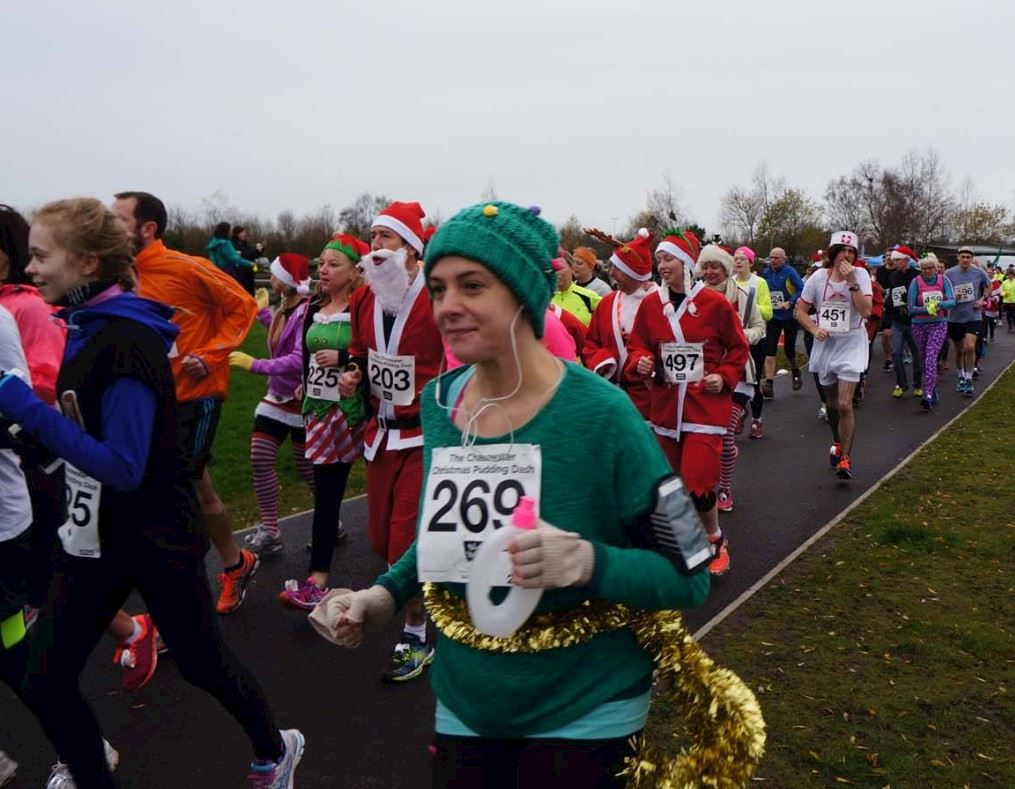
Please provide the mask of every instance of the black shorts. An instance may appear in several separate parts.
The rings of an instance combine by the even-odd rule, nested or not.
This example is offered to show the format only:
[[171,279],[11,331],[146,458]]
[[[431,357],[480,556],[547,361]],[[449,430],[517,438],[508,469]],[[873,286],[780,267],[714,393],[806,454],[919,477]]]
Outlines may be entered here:
[[188,475],[192,479],[200,479],[211,457],[211,449],[221,414],[222,400],[218,398],[204,398],[177,404],[177,429],[180,454]]
[[785,335],[784,348],[788,358],[791,351],[795,353],[796,347],[796,341],[799,325],[795,319],[785,320],[774,320],[766,321],[766,331],[765,344],[766,356],[773,357],[777,355],[779,337],[781,333]]
[[892,313],[886,312],[882,317],[879,329],[879,331],[890,331],[892,327]]
[[948,336],[954,342],[961,342],[967,334],[979,335],[982,328],[982,321],[974,321],[972,322],[948,322]]
[[288,436],[292,436],[293,443],[305,444],[306,433],[304,428],[290,426],[276,419],[263,415],[255,415],[253,427],[253,433],[262,433],[272,437],[280,444],[284,442]]

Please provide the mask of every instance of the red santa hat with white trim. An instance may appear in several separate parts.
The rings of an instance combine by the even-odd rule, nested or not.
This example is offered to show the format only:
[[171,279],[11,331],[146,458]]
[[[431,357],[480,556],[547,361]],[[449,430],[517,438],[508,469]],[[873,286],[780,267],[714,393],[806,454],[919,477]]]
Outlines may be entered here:
[[419,202],[403,202],[395,201],[385,208],[373,221],[372,227],[384,227],[396,233],[407,243],[414,248],[419,255],[423,254],[425,241],[429,236],[422,226],[422,220],[426,215]]
[[667,231],[663,239],[656,248],[656,252],[665,252],[677,258],[684,264],[685,272],[685,280],[689,286],[693,281],[696,266],[701,249],[701,242],[692,231],[675,228]]
[[270,265],[270,273],[285,285],[296,290],[301,295],[309,294],[310,284],[309,258],[301,254],[289,252],[282,252]]
[[648,281],[651,277],[652,272],[651,233],[645,228],[641,228],[633,240],[615,248],[609,260],[610,264],[616,267],[628,276],[640,282]]

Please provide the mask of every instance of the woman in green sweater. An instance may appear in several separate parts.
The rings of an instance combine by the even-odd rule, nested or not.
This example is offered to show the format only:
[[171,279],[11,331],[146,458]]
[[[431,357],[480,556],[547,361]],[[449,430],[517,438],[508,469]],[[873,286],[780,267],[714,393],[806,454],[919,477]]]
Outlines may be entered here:
[[[667,610],[699,606],[709,593],[708,572],[689,572],[679,558],[654,549],[649,518],[659,499],[658,484],[670,476],[668,464],[647,426],[624,393],[578,365],[558,361],[539,342],[554,277],[550,262],[559,246],[556,231],[533,210],[502,202],[465,208],[440,228],[427,248],[424,270],[438,328],[463,366],[430,382],[423,394],[424,491],[416,543],[372,588],[355,592],[334,590],[310,618],[326,638],[353,647],[423,588],[429,612],[439,632],[431,680],[437,699],[433,786],[543,786],[551,779],[567,786],[620,786],[624,757],[634,755],[630,737],[643,729],[650,705],[653,661],[629,627],[606,624],[610,612]],[[515,586],[545,589],[535,614],[512,638],[493,638],[472,629],[463,598],[469,563],[479,544],[509,519],[522,494],[537,500],[539,526],[510,543],[504,567]],[[610,429],[596,435],[595,463],[587,463],[588,434],[574,429],[574,402],[595,413],[609,414]]]

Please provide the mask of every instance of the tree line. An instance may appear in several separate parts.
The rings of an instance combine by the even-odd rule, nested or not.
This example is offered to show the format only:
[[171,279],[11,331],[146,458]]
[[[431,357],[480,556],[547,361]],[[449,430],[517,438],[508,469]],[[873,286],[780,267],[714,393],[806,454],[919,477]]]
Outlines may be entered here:
[[[731,247],[746,243],[764,256],[773,245],[783,247],[791,258],[805,258],[824,245],[831,231],[845,228],[857,231],[868,254],[876,254],[896,243],[905,243],[918,249],[929,245],[959,243],[998,245],[1015,243],[1015,219],[1005,205],[991,203],[978,196],[968,178],[956,190],[936,152],[910,152],[897,165],[885,166],[873,160],[860,162],[851,172],[831,179],[819,200],[772,172],[764,161],[757,166],[746,184],[731,187],[721,198],[718,228],[707,229],[687,215],[681,204],[680,187],[669,174],[664,175],[661,186],[648,192],[645,206],[629,218],[617,234],[621,240],[632,238],[639,228],[646,227],[658,237],[674,226],[693,230],[703,241],[720,240]],[[337,210],[330,205],[300,215],[284,210],[273,219],[239,210],[219,191],[203,199],[197,210],[171,206],[165,239],[169,246],[202,256],[213,227],[223,221],[247,228],[249,242],[263,241],[269,258],[283,251],[295,251],[314,258],[337,230],[368,238],[372,218],[391,201],[385,196],[363,192],[349,205]],[[580,217],[570,216],[559,228],[563,247],[570,249],[581,245],[593,247],[601,259],[609,258],[610,248],[586,234]],[[496,200],[496,190],[492,183],[479,199]],[[427,219],[439,225],[439,215]]]

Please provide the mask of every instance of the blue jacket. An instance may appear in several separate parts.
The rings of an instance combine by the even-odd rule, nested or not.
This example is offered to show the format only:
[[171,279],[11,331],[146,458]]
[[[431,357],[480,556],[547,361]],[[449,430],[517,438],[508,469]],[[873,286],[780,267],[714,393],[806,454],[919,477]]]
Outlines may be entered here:
[[253,268],[253,262],[242,257],[230,240],[225,238],[212,237],[209,241],[206,248],[208,258],[220,269],[228,273],[233,273],[242,268]]
[[769,266],[764,269],[761,276],[765,279],[770,291],[770,295],[780,291],[783,295],[785,306],[781,309],[773,309],[773,320],[784,321],[792,320],[794,307],[803,290],[804,284],[802,278],[791,265],[785,263],[778,271]]
[[[7,375],[0,378],[0,413],[17,423],[47,448],[102,484],[121,490],[133,490],[141,485],[150,448],[156,405],[154,393],[140,381],[129,378],[119,378],[106,390],[102,400],[102,440],[92,437],[78,423],[47,406],[18,378]],[[60,313],[69,327],[63,363],[74,358],[106,323],[113,318],[126,318],[140,323],[153,330],[164,342],[167,355],[179,331],[169,320],[173,310],[165,305],[124,292],[95,305],[68,309]]]

